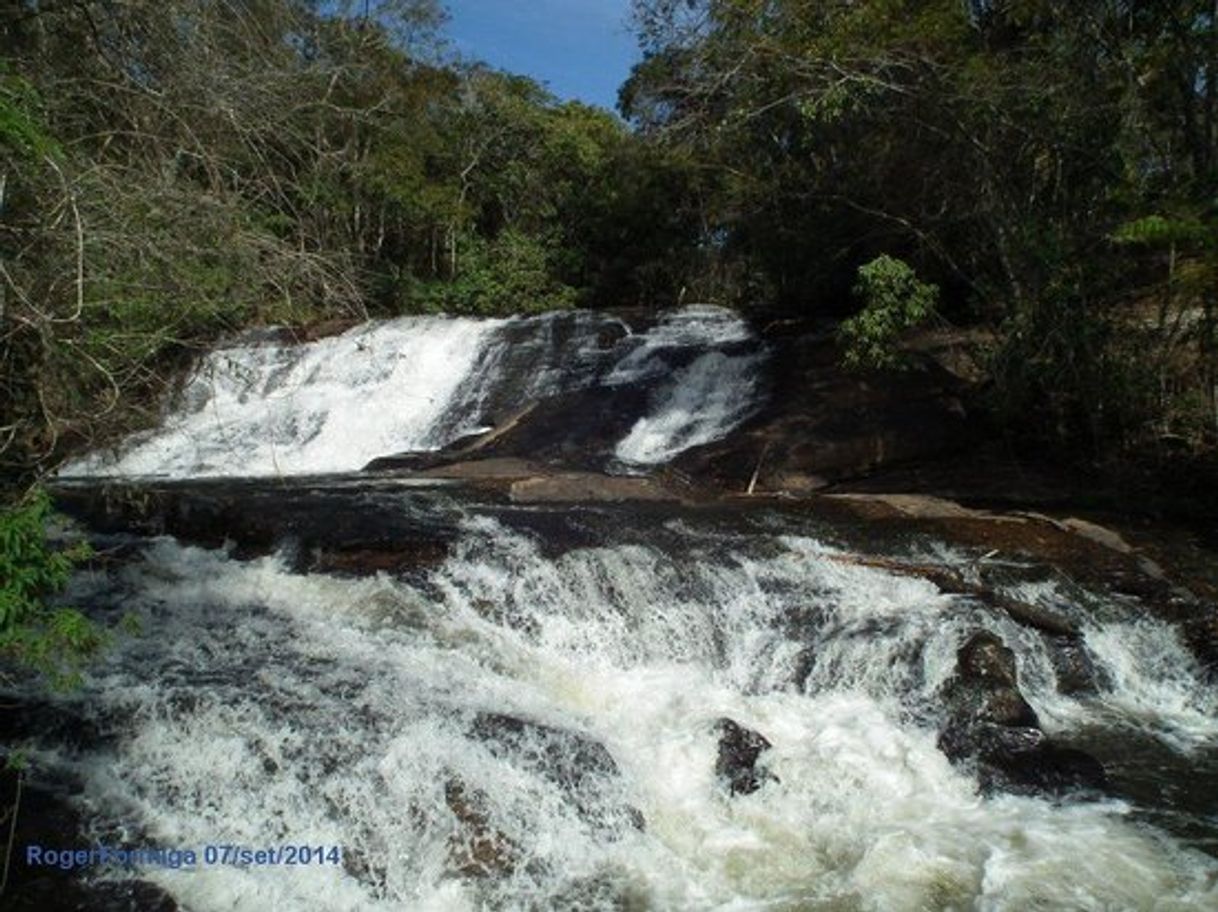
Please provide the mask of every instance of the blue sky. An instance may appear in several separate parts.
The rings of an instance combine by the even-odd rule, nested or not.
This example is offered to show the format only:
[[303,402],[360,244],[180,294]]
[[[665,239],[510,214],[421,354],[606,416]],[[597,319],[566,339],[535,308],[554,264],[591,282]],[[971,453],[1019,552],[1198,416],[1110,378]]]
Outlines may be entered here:
[[456,50],[464,57],[480,59],[498,68],[530,76],[548,86],[561,99],[575,99],[613,109],[619,85],[624,81],[637,57],[636,43],[627,26],[630,0],[446,0],[452,18],[446,30]]

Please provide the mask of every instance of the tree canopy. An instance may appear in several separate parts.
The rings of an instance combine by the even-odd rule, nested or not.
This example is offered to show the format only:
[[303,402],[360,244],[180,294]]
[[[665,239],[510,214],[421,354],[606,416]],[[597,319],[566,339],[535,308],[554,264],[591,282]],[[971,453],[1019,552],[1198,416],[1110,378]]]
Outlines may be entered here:
[[750,277],[737,294],[777,311],[847,313],[861,303],[850,294],[860,267],[881,255],[899,257],[943,290],[945,314],[993,328],[996,403],[1008,425],[1021,426],[1019,414],[1035,413],[1042,430],[1101,454],[1132,447],[1209,447],[1218,429],[1215,386],[1215,296],[1218,279],[1218,5],[1211,0],[1148,2],[1133,0],[882,0],[635,0],[635,15],[646,55],[620,93],[623,112],[648,141],[693,157],[713,171],[716,190],[703,214],[718,257],[735,265],[718,273]]
[[[0,12],[0,382],[0,463],[14,477],[46,470],[71,449],[146,422],[152,402],[184,356],[243,326],[424,312],[503,313],[571,306],[669,306],[694,298],[734,304],[764,315],[850,318],[856,351],[898,335],[913,313],[881,280],[936,290],[935,315],[988,332],[993,414],[1006,430],[1079,448],[1095,458],[1213,452],[1218,432],[1218,73],[1218,10],[1214,0],[639,0],[633,10],[643,58],[620,91],[620,115],[554,98],[533,80],[455,59],[445,48],[443,8],[434,0],[123,0],[17,0]],[[861,361],[892,363],[874,346]]]

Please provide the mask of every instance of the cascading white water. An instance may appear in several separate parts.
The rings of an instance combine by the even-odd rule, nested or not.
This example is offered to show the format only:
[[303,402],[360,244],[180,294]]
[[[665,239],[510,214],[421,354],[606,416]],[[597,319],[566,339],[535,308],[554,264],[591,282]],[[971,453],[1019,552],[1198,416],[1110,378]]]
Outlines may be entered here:
[[454,396],[502,321],[434,318],[409,318],[358,327],[340,336],[301,345],[251,344],[217,350],[202,360],[180,395],[180,403],[157,432],[127,448],[117,461],[98,453],[66,468],[64,475],[164,475],[172,477],[289,475],[357,469],[372,458],[401,449],[431,450],[449,441],[438,432],[443,428],[451,435],[474,429],[445,424],[459,408]]
[[[632,335],[621,321],[583,311],[499,320],[413,317],[361,325],[339,336],[302,344],[260,341],[222,348],[201,359],[160,428],[129,441],[115,453],[96,452],[63,468],[62,476],[272,477],[357,471],[374,458],[403,452],[435,450],[486,427],[497,403],[510,412],[552,396],[597,387],[654,386],[654,415],[642,416],[616,453],[623,461],[651,465],[723,436],[759,408],[765,355],[758,344],[743,352],[729,349],[754,341],[746,322],[729,310],[702,305],[666,315],[646,331]],[[671,363],[692,353],[696,360],[684,368]]]
[[[1200,909],[1218,904],[1218,862],[1132,820],[1121,803],[1063,804],[1017,796],[982,799],[972,778],[943,758],[925,714],[969,630],[989,626],[1018,648],[1025,693],[1040,711],[1058,703],[1037,636],[927,582],[856,565],[803,531],[733,531],[688,519],[549,556],[540,539],[475,512],[445,563],[413,577],[348,579],[291,573],[283,556],[247,562],[162,539],[118,578],[79,577],[75,597],[136,610],[147,635],[121,644],[90,677],[84,701],[119,720],[121,738],[77,762],[89,803],[128,832],[162,844],[301,842],[344,845],[351,868],[149,870],[145,872],[194,910],[556,909]],[[593,773],[602,800],[636,806],[646,821],[639,831],[624,817],[593,825],[572,795],[523,761],[497,755],[469,729],[479,711],[508,713],[586,735],[607,747],[619,770]],[[1100,644],[1096,660],[1106,666],[1109,709],[1155,701],[1154,730],[1167,740],[1193,727],[1197,712],[1120,671],[1125,662],[1161,680],[1160,642],[1096,621],[1123,643],[1124,656]],[[513,848],[511,873],[483,880],[454,873],[453,841],[461,829],[445,799],[445,784],[457,779],[484,794],[490,824]],[[727,715],[764,733],[775,746],[763,759],[778,778],[753,795],[729,798],[715,779],[715,718]]]
[[[302,537],[273,556],[250,561],[164,539],[145,541],[143,557],[75,577],[69,598],[104,616],[133,611],[145,635],[120,641],[88,674],[84,692],[62,699],[104,735],[82,753],[49,737],[28,747],[35,763],[76,776],[101,841],[173,847],[213,844],[341,846],[342,867],[204,866],[192,871],[142,868],[189,910],[859,910],[1218,909],[1218,823],[1174,798],[1085,801],[983,795],[969,766],[953,767],[936,744],[959,646],[980,628],[995,632],[1017,655],[1020,689],[1050,735],[1065,744],[1141,743],[1203,783],[1218,778],[1218,697],[1173,625],[1011,558],[985,561],[1013,598],[1064,614],[1080,628],[1096,673],[1095,693],[1062,694],[1053,643],[987,603],[941,592],[930,581],[868,565],[800,511],[610,507],[552,510],[477,503],[477,495],[403,494],[397,479],[365,484],[347,477],[295,512],[274,531]],[[613,423],[591,445],[603,466],[650,467],[729,434],[765,405],[769,352],[735,313],[699,306],[663,316],[637,334],[617,319],[581,312],[502,320],[411,318],[361,326],[341,336],[295,347],[249,341],[203,359],[158,431],[68,468],[66,475],[266,476],[353,472],[378,455],[438,448],[543,401],[562,423],[590,414]],[[365,516],[372,507],[430,532],[458,527],[455,544],[439,565],[355,579],[294,570],[318,556],[298,519],[306,508]],[[716,720],[726,715],[773,742],[761,761],[776,776],[751,795],[730,796],[716,776]],[[902,544],[908,559],[978,573],[978,557],[926,539]],[[488,713],[519,727],[510,750],[484,730]],[[339,528],[389,542],[398,532],[333,516]],[[278,482],[204,494],[204,511],[244,490],[291,489]],[[1171,772],[1135,770],[1155,788]]]
[[730,355],[714,352],[702,356],[676,373],[663,393],[653,414],[640,418],[627,436],[616,446],[615,455],[624,462],[638,464],[653,464],[665,462],[687,449],[719,439],[755,411],[758,401],[758,378],[763,359],[762,355]]

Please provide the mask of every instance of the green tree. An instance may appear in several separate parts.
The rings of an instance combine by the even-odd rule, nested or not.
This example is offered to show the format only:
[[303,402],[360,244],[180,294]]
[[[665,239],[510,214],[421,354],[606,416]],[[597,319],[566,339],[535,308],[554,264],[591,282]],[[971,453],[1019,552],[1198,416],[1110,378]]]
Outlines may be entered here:
[[839,332],[844,349],[844,363],[851,368],[889,369],[899,367],[904,363],[896,347],[901,333],[926,321],[933,313],[939,290],[936,286],[920,281],[909,265],[885,254],[860,267],[854,293],[862,303],[862,310],[853,317],[842,322]]
[[[942,309],[957,319],[981,321],[994,330],[993,371],[1005,421],[1025,439],[1064,438],[1089,454],[1148,453],[1173,444],[1185,426],[1191,447],[1214,447],[1202,405],[1212,400],[1213,259],[1196,244],[1114,243],[1117,229],[1166,211],[1209,225],[1218,188],[1218,88],[1212,61],[1218,58],[1218,11],[1211,0],[1148,4],[1106,0],[1022,0],[1010,3],[915,0],[637,0],[636,19],[646,57],[621,92],[623,111],[651,143],[693,157],[720,176],[703,212],[720,240],[709,252],[726,278],[764,274],[768,309],[848,315],[857,269],[882,253],[898,257],[942,290]],[[1163,285],[1161,260],[1178,258],[1173,282]],[[741,286],[723,291],[745,302],[755,297]],[[1167,307],[1167,330],[1146,315]],[[1021,417],[1056,415],[1059,421],[1021,421]]]

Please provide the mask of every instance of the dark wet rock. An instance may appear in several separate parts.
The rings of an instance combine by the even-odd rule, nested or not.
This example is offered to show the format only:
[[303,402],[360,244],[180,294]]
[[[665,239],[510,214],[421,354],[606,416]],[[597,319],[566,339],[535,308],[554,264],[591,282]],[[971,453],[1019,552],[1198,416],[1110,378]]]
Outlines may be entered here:
[[1081,634],[1077,626],[1063,611],[1056,611],[1043,606],[1021,601],[993,592],[988,599],[1001,608],[1014,620],[1022,625],[1052,636],[1067,637],[1076,637]]
[[1184,640],[1198,661],[1207,677],[1214,683],[1218,683],[1218,606],[1209,605],[1200,609],[1197,615],[1183,623],[1182,630]]
[[1013,688],[1017,686],[1017,669],[1014,652],[1006,646],[999,637],[987,631],[982,631],[972,635],[957,652],[957,673],[965,681],[971,683],[981,683],[992,688]]
[[1037,791],[1060,794],[1082,790],[1097,792],[1104,791],[1108,786],[1108,780],[1103,766],[1096,758],[1081,750],[1062,746],[1049,742],[1029,759],[1030,762],[1020,768],[1021,780]]
[[385,573],[399,575],[436,566],[444,561],[449,551],[447,543],[427,538],[406,538],[390,542],[344,543],[339,547],[317,548],[309,564],[309,570],[337,575],[364,576]]
[[955,720],[940,734],[939,747],[953,763],[977,757],[985,762],[996,761],[1001,763],[1003,758],[1025,756],[1043,747],[1047,740],[1040,728],[1027,726],[1004,726],[986,722],[966,724],[961,720]]
[[768,338],[772,353],[769,381],[774,392],[762,409],[727,438],[680,455],[676,467],[694,477],[717,481],[725,488],[742,491],[751,485],[757,493],[777,492],[804,493],[823,487],[829,481],[862,475],[893,464],[948,452],[967,443],[969,431],[962,395],[968,385],[930,361],[916,356],[917,369],[902,373],[863,377],[840,370],[840,351],[832,334],[796,330],[794,335]]
[[1093,662],[1082,635],[1072,636],[1051,636],[1047,634],[1044,638],[1055,673],[1058,691],[1064,695],[1088,695],[1097,693],[1100,682],[1100,674]]
[[629,335],[629,329],[622,321],[605,325],[596,335],[596,345],[600,350],[610,350]]
[[944,689],[944,697],[949,713],[954,720],[972,723],[988,723],[1004,726],[1039,728],[1039,722],[1034,711],[1018,690],[1015,654],[993,633],[982,631],[972,635],[958,651],[956,673]]
[[0,772],[0,807],[5,811],[5,835],[8,827],[7,811],[15,805],[18,809],[6,889],[0,906],[8,912],[176,912],[178,905],[164,890],[148,882],[136,879],[92,882],[86,878],[98,872],[83,868],[70,871],[27,865],[23,847],[31,845],[60,848],[93,846],[84,819],[69,800],[69,795],[80,786],[69,781],[33,780],[24,772],[19,803],[17,797],[17,772],[3,768]]
[[480,791],[468,788],[459,779],[448,780],[445,786],[445,802],[460,825],[449,842],[450,861],[453,871],[463,877],[477,878],[509,876],[515,869],[520,849],[506,836],[491,825],[486,806],[486,796]]
[[1102,761],[1108,781],[1107,793],[1130,802],[1136,816],[1174,835],[1211,856],[1218,854],[1218,845],[1214,840],[1213,820],[1218,820],[1218,747],[1208,747],[1182,752],[1163,741],[1155,732],[1120,728],[1091,728],[1083,735],[1085,742],[1078,745]]
[[1040,728],[999,726],[988,722],[976,725],[949,727],[940,738],[940,748],[955,762],[967,761],[975,765],[980,785],[984,793],[1009,792],[1021,794],[1047,794],[1056,796],[1079,791],[1102,791],[1107,783],[1103,767],[1097,760],[1083,751],[1057,745]]
[[54,703],[47,700],[11,697],[0,701],[5,704],[0,709],[0,745],[16,745],[30,739],[57,744],[72,750],[87,750],[97,748],[113,738],[109,725],[90,716],[82,704],[66,701]]
[[[784,608],[775,623],[776,628],[780,630],[784,639],[801,645],[792,660],[790,683],[796,690],[803,691],[816,666],[820,644],[826,629],[832,622],[824,606],[816,603],[800,602]],[[794,593],[776,592],[778,600],[796,595]]]
[[[576,470],[599,471],[606,466],[617,444],[628,434],[635,423],[649,412],[653,386],[660,382],[659,378],[646,382],[613,386],[598,386],[556,394],[539,401],[517,420],[505,423],[476,446],[480,458],[512,458],[536,460]],[[465,448],[450,453],[453,458],[466,459]]]
[[817,652],[813,646],[808,645],[801,648],[795,657],[793,665],[792,683],[796,690],[803,692],[807,685],[808,680],[816,668],[817,658]]
[[236,559],[256,558],[283,548],[296,556],[295,570],[360,574],[384,571],[398,573],[432,565],[443,558],[459,530],[433,492],[415,492],[397,488],[378,488],[373,480],[357,490],[342,480],[293,479],[273,480],[211,479],[187,482],[158,482],[98,485],[61,483],[53,488],[57,508],[102,534],[171,535],[184,542],[213,548],[227,545]]
[[720,718],[715,724],[715,729],[719,736],[718,751],[715,769],[716,774],[725,783],[731,795],[745,795],[754,793],[767,781],[778,781],[777,777],[764,768],[758,768],[757,761],[762,753],[771,749],[772,743],[758,732],[740,725],[730,718]]
[[1036,714],[1019,691],[1015,654],[994,634],[985,630],[973,634],[958,650],[956,672],[941,691],[948,719],[938,739],[939,748],[954,763],[974,766],[983,792],[1005,791],[1018,793],[1059,795],[1082,790],[1102,790],[1106,783],[1102,764],[1084,752],[1055,744],[1042,730]]
[[616,762],[605,746],[584,734],[505,714],[493,713],[478,713],[470,731],[494,753],[511,755],[515,759],[522,759],[564,788],[579,789],[587,786],[594,777],[621,775]]
[[568,794],[582,816],[592,822],[612,830],[623,821],[637,829],[644,829],[642,813],[623,801],[620,792],[621,771],[612,755],[604,745],[584,734],[505,714],[483,712],[476,715],[470,730],[471,734],[495,755],[534,771]]

